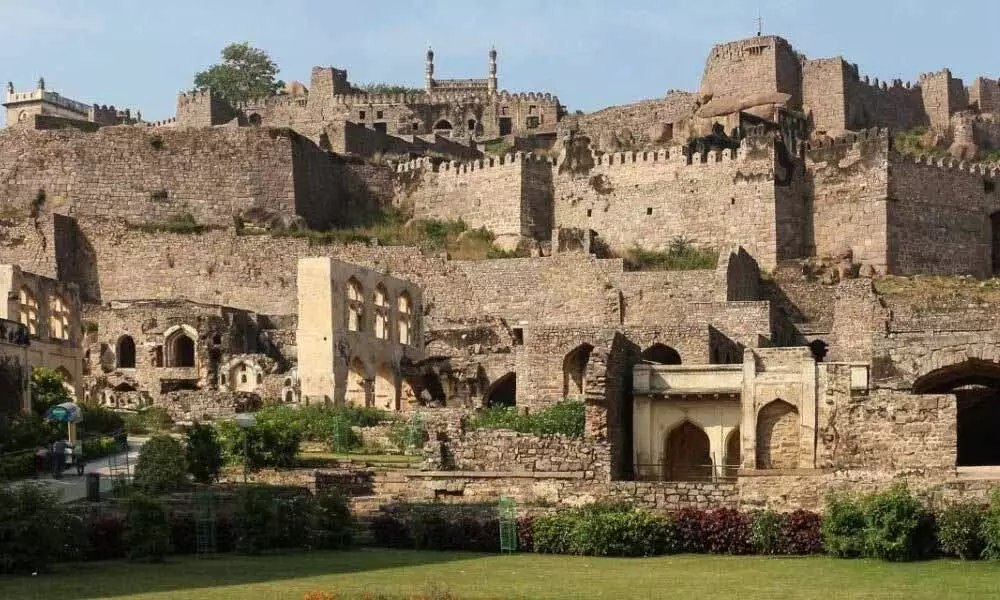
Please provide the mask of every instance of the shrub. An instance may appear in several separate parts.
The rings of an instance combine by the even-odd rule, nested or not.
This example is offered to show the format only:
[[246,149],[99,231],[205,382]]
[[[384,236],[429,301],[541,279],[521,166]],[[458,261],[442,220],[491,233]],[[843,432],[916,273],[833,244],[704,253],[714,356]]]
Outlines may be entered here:
[[151,437],[141,448],[135,468],[135,485],[144,492],[151,494],[163,494],[178,490],[185,485],[187,477],[187,468],[185,450],[178,440],[165,435]]
[[580,517],[574,513],[565,512],[552,515],[539,516],[534,519],[532,530],[532,534],[534,550],[539,553],[562,554],[570,553],[572,546],[572,534]]
[[469,429],[511,429],[518,432],[539,435],[550,435],[557,434],[575,437],[582,437],[585,429],[585,406],[583,402],[574,400],[565,400],[533,413],[521,414],[515,408],[497,407],[488,409],[477,414],[469,423]]
[[672,524],[668,519],[642,511],[629,509],[627,510],[610,510],[590,513],[585,515],[576,522],[571,535],[570,551],[575,554],[599,556],[623,556],[628,557],[661,555],[673,550],[674,539]]
[[701,553],[707,551],[708,547],[705,524],[707,517],[704,511],[693,509],[681,509],[671,514],[671,519],[674,525],[677,542],[677,551],[684,553]]
[[266,488],[254,487],[249,487],[241,491],[239,506],[235,519],[235,549],[239,552],[245,554],[258,554],[265,549],[271,547],[275,534],[277,522],[275,506],[272,495]]
[[43,420],[42,416],[35,414],[29,415],[0,416],[0,453],[11,453],[26,450],[33,450],[40,446],[47,446],[62,437],[57,427]]
[[725,508],[710,511],[706,513],[703,523],[704,532],[708,551],[717,554],[748,554],[752,549],[750,538],[751,521],[748,516],[734,509]]
[[533,534],[534,517],[530,516],[524,516],[517,519],[517,538],[518,550],[525,552],[531,552],[535,551],[534,547]]
[[764,554],[781,554],[782,528],[784,519],[779,514],[769,510],[765,510],[755,514],[752,521],[750,541],[753,547],[757,552]]
[[[251,470],[267,467],[289,467],[294,465],[302,438],[300,427],[282,411],[262,411],[258,412],[255,424],[249,428],[242,428],[232,421],[223,422],[216,425],[217,431],[225,459],[229,464],[243,464],[245,453]],[[288,407],[279,407],[288,410],[295,410]]]
[[341,549],[349,547],[352,541],[353,521],[346,498],[341,494],[333,492],[323,492],[316,495],[313,500],[312,546],[321,549]]
[[631,270],[689,270],[712,269],[716,267],[719,256],[718,250],[711,248],[698,248],[688,239],[681,237],[676,237],[671,241],[667,251],[650,251],[637,246],[630,250],[624,258],[626,267]]
[[162,407],[156,406],[152,406],[135,413],[127,413],[124,418],[124,425],[127,432],[134,435],[144,435],[151,432],[168,431],[173,423],[167,411]]
[[865,550],[865,529],[866,525],[865,514],[860,504],[851,498],[840,496],[831,496],[827,501],[821,528],[822,541],[824,549],[833,556],[841,558],[853,558],[861,556]]
[[127,554],[125,540],[125,522],[119,517],[112,515],[94,515],[84,520],[84,528],[86,537],[82,556],[87,560],[107,560],[124,558]]
[[391,548],[407,548],[412,547],[413,542],[410,538],[409,533],[405,524],[399,516],[387,514],[381,514],[372,519],[370,526],[375,546]]
[[162,503],[154,498],[141,493],[136,493],[127,498],[124,537],[128,560],[138,562],[160,562],[170,551],[170,527],[166,510]]
[[86,432],[92,434],[114,434],[124,429],[125,425],[123,417],[118,413],[104,407],[88,404],[81,405],[82,419],[82,429]]
[[782,516],[780,543],[782,547],[782,553],[796,555],[821,553],[823,549],[821,530],[822,520],[818,514],[803,510],[796,510]]
[[989,506],[984,518],[981,528],[981,534],[984,544],[984,548],[982,554],[983,558],[991,560],[1000,560],[1000,488],[993,492]]
[[39,486],[25,484],[11,487],[0,486],[0,573],[42,571],[59,553],[63,543],[63,531],[62,527],[63,509],[57,494]]
[[118,440],[113,437],[105,435],[99,435],[101,436],[84,439],[82,442],[82,449],[85,460],[94,460],[112,455],[122,451],[122,447]]
[[196,423],[187,430],[186,454],[188,469],[194,480],[200,483],[209,483],[216,480],[222,464],[222,448],[219,442],[215,428],[209,425]]
[[36,471],[35,454],[31,451],[22,451],[16,454],[6,455],[0,456],[0,481],[14,480],[32,476]]
[[920,556],[919,534],[924,515],[924,511],[918,500],[912,496],[905,486],[897,485],[885,491],[869,495],[863,502],[865,515],[865,552],[867,556],[892,561],[902,561],[911,560]]

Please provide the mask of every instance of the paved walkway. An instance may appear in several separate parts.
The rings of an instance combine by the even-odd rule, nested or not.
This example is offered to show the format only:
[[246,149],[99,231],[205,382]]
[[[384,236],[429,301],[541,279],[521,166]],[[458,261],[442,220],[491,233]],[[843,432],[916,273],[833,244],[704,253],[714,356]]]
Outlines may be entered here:
[[[28,483],[40,484],[49,489],[57,491],[61,496],[63,502],[72,502],[86,497],[86,473],[97,473],[101,474],[100,485],[102,495],[112,490],[112,483],[110,477],[110,466],[113,460],[110,456],[86,463],[83,476],[77,475],[75,467],[70,467],[65,470],[61,479],[54,479],[49,473],[42,477],[22,480],[13,485]],[[129,448],[127,453],[123,452],[113,456],[120,463],[124,463],[126,456],[128,460],[129,473],[131,477],[139,450],[147,438],[129,438],[128,442]]]

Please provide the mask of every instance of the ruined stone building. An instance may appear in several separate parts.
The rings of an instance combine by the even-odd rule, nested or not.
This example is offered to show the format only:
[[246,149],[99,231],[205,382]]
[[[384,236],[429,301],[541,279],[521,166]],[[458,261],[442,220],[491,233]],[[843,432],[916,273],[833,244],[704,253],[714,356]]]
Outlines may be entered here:
[[[502,490],[525,501],[577,504],[597,499],[624,499],[659,509],[693,506],[817,507],[830,489],[872,489],[899,480],[937,498],[981,497],[1000,480],[993,432],[1000,424],[1000,295],[992,278],[1000,263],[1000,200],[995,167],[966,161],[970,146],[993,148],[994,80],[980,78],[968,87],[944,71],[911,84],[873,83],[842,59],[807,60],[779,37],[757,37],[712,48],[699,90],[576,116],[564,116],[554,96],[499,92],[491,53],[486,80],[436,80],[429,54],[425,92],[389,97],[361,95],[340,69],[315,68],[310,86],[291,85],[288,93],[237,108],[206,91],[181,95],[175,122],[82,128],[11,127],[0,131],[0,261],[37,275],[38,332],[0,336],[0,357],[21,356],[52,340],[44,327],[51,285],[67,291],[76,369],[65,367],[83,396],[125,409],[160,403],[179,420],[219,418],[268,403],[355,404],[420,415],[429,422],[428,470],[408,475],[408,494],[423,498],[494,497]],[[369,224],[390,208],[414,219],[462,219],[469,229],[484,227],[519,258],[455,260],[440,251],[363,239],[341,242],[308,231]],[[585,402],[587,434],[581,439],[539,439],[461,430],[461,418],[490,405],[534,412],[568,398]],[[718,254],[708,269],[638,270],[629,258],[635,251],[666,251],[677,246]],[[899,153],[892,133],[914,126],[948,139],[958,158],[916,158]],[[559,135],[553,152],[483,156],[477,142],[532,131]],[[398,163],[367,159],[393,144],[406,141]],[[25,324],[23,302],[9,294],[7,319]]]

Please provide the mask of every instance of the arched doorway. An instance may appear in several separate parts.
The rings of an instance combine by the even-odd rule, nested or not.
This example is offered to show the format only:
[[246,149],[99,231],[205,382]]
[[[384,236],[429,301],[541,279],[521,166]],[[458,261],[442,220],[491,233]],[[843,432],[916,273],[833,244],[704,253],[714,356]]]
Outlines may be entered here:
[[500,407],[510,408],[516,406],[516,373],[512,372],[508,372],[493,382],[488,389],[484,396],[484,405],[489,408]]
[[128,335],[122,335],[117,342],[117,367],[122,369],[127,368],[135,368],[136,364],[136,347],[133,338]]
[[376,407],[384,410],[393,411],[397,409],[395,375],[388,365],[384,365],[377,371],[374,384],[375,402]]
[[589,360],[594,347],[588,343],[584,343],[567,353],[563,362],[563,396],[566,398],[573,396],[582,396],[586,388],[586,371]]
[[735,478],[740,467],[742,458],[741,453],[741,436],[739,427],[735,427],[729,434],[726,441],[726,447],[724,463],[724,475],[731,478]]
[[345,402],[350,405],[363,406],[367,406],[367,388],[365,370],[363,363],[357,357],[351,361],[349,366],[345,396]]
[[710,479],[712,472],[712,462],[710,452],[710,443],[707,435],[701,428],[686,419],[667,434],[664,447],[664,480],[669,481],[692,481]]
[[764,406],[759,412],[757,418],[756,462],[758,469],[790,469],[797,468],[800,449],[801,431],[798,409],[779,398]]
[[449,130],[453,129],[452,125],[449,121],[445,119],[441,119],[434,125],[433,130]]
[[170,335],[167,339],[166,344],[166,367],[195,367],[195,342],[184,329],[179,329]]
[[680,354],[673,348],[660,343],[656,343],[644,350],[641,355],[642,360],[665,365],[678,365],[682,364]]
[[921,377],[914,382],[912,390],[915,394],[954,394],[957,402],[957,466],[991,466],[1000,465],[1000,445],[997,441],[997,433],[1000,429],[1000,364],[978,359],[971,359],[938,369]]

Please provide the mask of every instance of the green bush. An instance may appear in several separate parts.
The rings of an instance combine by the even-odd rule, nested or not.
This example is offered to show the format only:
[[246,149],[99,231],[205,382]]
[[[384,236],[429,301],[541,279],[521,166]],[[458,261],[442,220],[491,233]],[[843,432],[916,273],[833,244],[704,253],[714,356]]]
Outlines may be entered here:
[[171,427],[173,423],[167,411],[162,407],[156,406],[152,406],[135,413],[127,413],[124,418],[124,425],[127,432],[133,435],[142,435],[164,431],[168,431]]
[[126,511],[124,533],[124,540],[127,550],[127,556],[130,561],[141,562],[160,562],[171,550],[170,537],[171,533],[167,511],[162,503],[154,498],[138,492],[129,496],[126,502]]
[[867,496],[863,502],[865,517],[865,554],[870,557],[891,561],[906,561],[920,557],[920,530],[925,514],[923,507],[904,485],[895,485],[890,489]]
[[35,414],[42,415],[52,406],[72,400],[69,391],[63,383],[62,375],[55,370],[45,367],[35,367],[32,372],[30,383],[30,389],[32,404],[32,409]]
[[25,478],[34,475],[36,470],[35,455],[31,450],[8,455],[0,455],[0,481],[7,481]]
[[311,544],[314,548],[323,549],[341,549],[349,547],[352,542],[353,520],[346,497],[336,492],[320,492],[314,498]]
[[624,505],[595,504],[577,509],[535,518],[532,525],[533,544],[536,552],[559,554],[573,554],[597,556],[654,556],[678,551],[673,523],[667,518]]
[[719,257],[718,249],[697,247],[689,240],[683,237],[676,237],[670,243],[668,250],[664,251],[650,251],[637,246],[627,252],[624,258],[626,267],[630,270],[695,270],[714,269],[717,265]]
[[511,429],[518,432],[539,435],[550,435],[557,434],[581,438],[584,434],[586,418],[584,402],[579,401],[565,400],[533,413],[519,414],[516,408],[497,407],[488,409],[477,414],[469,423],[469,429]]
[[83,419],[81,428],[84,432],[92,434],[114,434],[124,429],[125,425],[123,417],[118,413],[104,407],[88,404],[82,404],[81,409]]
[[257,554],[271,547],[277,531],[277,514],[273,494],[267,488],[252,486],[244,489],[240,492],[239,507],[235,516],[235,547],[238,552],[245,554]]
[[757,513],[754,517],[751,528],[751,544],[756,551],[763,554],[781,554],[782,516],[772,510],[766,510]]
[[863,555],[865,550],[865,532],[866,524],[865,513],[860,503],[850,497],[834,495],[828,498],[822,522],[821,531],[824,550],[833,556],[841,558],[855,558]]
[[[285,411],[262,411],[256,413],[256,423],[250,428],[242,428],[232,421],[223,422],[216,425],[225,460],[230,464],[242,465],[246,456],[251,470],[269,467],[290,467],[294,465],[302,439],[301,428],[294,420],[288,418]],[[281,407],[288,411],[295,410],[287,407]]]
[[347,419],[338,417],[334,417],[327,422],[328,429],[325,441],[327,447],[331,452],[340,453],[346,453],[361,446],[361,438]]
[[25,450],[33,450],[40,446],[47,446],[62,437],[58,427],[45,421],[40,415],[32,414],[28,415],[0,416],[0,453],[10,453]]
[[984,545],[982,557],[991,560],[1000,560],[1000,488],[993,492],[990,504],[983,521],[981,528],[981,533]]
[[983,550],[982,528],[986,515],[986,508],[980,504],[969,502],[952,504],[939,514],[937,519],[938,539],[942,553],[955,556],[966,560],[979,558]]
[[200,483],[209,483],[216,480],[222,465],[222,449],[215,428],[210,425],[196,423],[187,429],[186,455],[188,470],[195,480]]
[[535,551],[540,553],[561,554],[569,554],[572,548],[573,534],[577,524],[581,518],[578,514],[569,512],[558,513],[558,514],[539,516],[534,519],[532,526],[532,534]]
[[144,492],[153,495],[169,493],[178,490],[185,486],[187,479],[187,465],[185,448],[178,440],[166,435],[151,437],[141,448],[135,468],[134,482],[137,487]]
[[24,484],[10,487],[0,486],[0,573],[15,573],[40,571],[53,561],[60,551],[63,540],[63,508],[57,493],[36,485]]
[[82,441],[82,447],[84,460],[89,461],[113,455],[122,451],[121,445],[117,439],[106,435],[101,435],[96,437],[87,438]]

